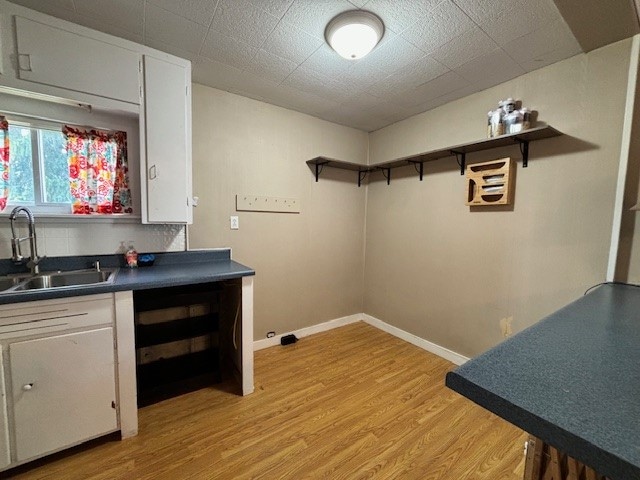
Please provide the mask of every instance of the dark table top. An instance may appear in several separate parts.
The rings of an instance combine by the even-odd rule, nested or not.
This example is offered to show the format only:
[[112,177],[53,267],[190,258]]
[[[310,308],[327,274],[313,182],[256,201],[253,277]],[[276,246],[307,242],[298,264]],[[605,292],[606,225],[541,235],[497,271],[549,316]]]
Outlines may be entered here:
[[621,284],[604,284],[536,324],[447,374],[446,385],[508,421],[593,468],[600,474],[615,480],[640,479],[640,287]]

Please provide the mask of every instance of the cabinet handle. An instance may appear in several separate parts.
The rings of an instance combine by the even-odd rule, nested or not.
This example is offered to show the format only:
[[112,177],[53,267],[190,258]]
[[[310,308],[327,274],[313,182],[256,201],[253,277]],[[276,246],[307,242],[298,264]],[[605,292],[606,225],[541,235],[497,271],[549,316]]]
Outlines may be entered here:
[[23,385],[22,389],[25,391],[28,391],[32,389],[34,384],[33,383],[30,383]]
[[32,68],[30,58],[30,54],[18,54],[18,69],[21,71],[26,71],[31,72]]
[[157,170],[156,165],[152,165],[149,169],[149,179],[152,180],[156,178],[157,176]]

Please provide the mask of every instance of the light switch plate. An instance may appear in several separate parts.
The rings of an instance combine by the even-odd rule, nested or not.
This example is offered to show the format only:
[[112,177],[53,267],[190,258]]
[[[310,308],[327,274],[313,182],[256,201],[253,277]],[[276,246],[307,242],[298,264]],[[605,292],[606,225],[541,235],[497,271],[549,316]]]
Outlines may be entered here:
[[295,198],[273,197],[243,194],[236,194],[236,211],[266,212],[285,213],[300,213],[300,201]]
[[230,229],[233,230],[238,230],[239,228],[239,217],[237,216],[230,216]]

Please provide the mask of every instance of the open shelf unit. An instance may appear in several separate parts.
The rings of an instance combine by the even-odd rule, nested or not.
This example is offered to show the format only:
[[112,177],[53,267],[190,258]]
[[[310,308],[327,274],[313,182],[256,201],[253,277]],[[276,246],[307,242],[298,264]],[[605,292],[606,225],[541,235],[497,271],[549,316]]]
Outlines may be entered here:
[[221,286],[215,283],[158,288],[134,292],[136,359],[138,406],[144,406],[189,391],[213,384],[221,381],[220,319],[219,314]]
[[316,183],[324,167],[338,168],[357,172],[359,187],[367,174],[374,171],[382,171],[389,185],[391,178],[391,169],[410,165],[414,165],[419,175],[420,181],[423,181],[424,163],[446,157],[455,156],[460,168],[460,174],[464,175],[466,163],[466,154],[484,150],[518,144],[521,151],[524,169],[528,166],[529,148],[529,142],[563,135],[561,132],[550,126],[541,126],[520,132],[458,145],[404,157],[373,165],[363,165],[320,156],[307,161],[306,163],[314,166]]

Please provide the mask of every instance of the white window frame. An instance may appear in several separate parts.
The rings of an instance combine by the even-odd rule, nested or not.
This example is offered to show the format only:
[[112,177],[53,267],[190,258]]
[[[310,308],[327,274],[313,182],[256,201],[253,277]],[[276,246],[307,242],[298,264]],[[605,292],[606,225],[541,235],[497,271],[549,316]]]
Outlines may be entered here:
[[45,202],[43,196],[44,196],[43,183],[44,158],[42,152],[41,130],[61,131],[62,125],[51,122],[21,118],[15,116],[11,116],[7,118],[10,127],[21,127],[30,129],[31,141],[33,181],[34,193],[34,202],[16,202],[11,200],[11,195],[9,195],[8,210],[18,206],[28,206],[35,214],[72,214],[71,203],[61,203]]
[[11,200],[11,194],[5,210],[0,216],[8,216],[13,208],[20,206],[26,206],[35,214],[41,217],[62,218],[84,222],[91,221],[139,221],[140,214],[98,214],[84,215],[72,214],[72,203],[49,203],[43,201],[44,192],[42,183],[43,165],[44,159],[41,154],[41,141],[39,130],[51,130],[61,132],[64,125],[69,125],[79,128],[94,129],[108,131],[114,130],[99,127],[79,126],[72,122],[61,122],[14,114],[0,112],[9,121],[9,126],[31,128],[33,178],[34,186],[34,202],[16,202]]

